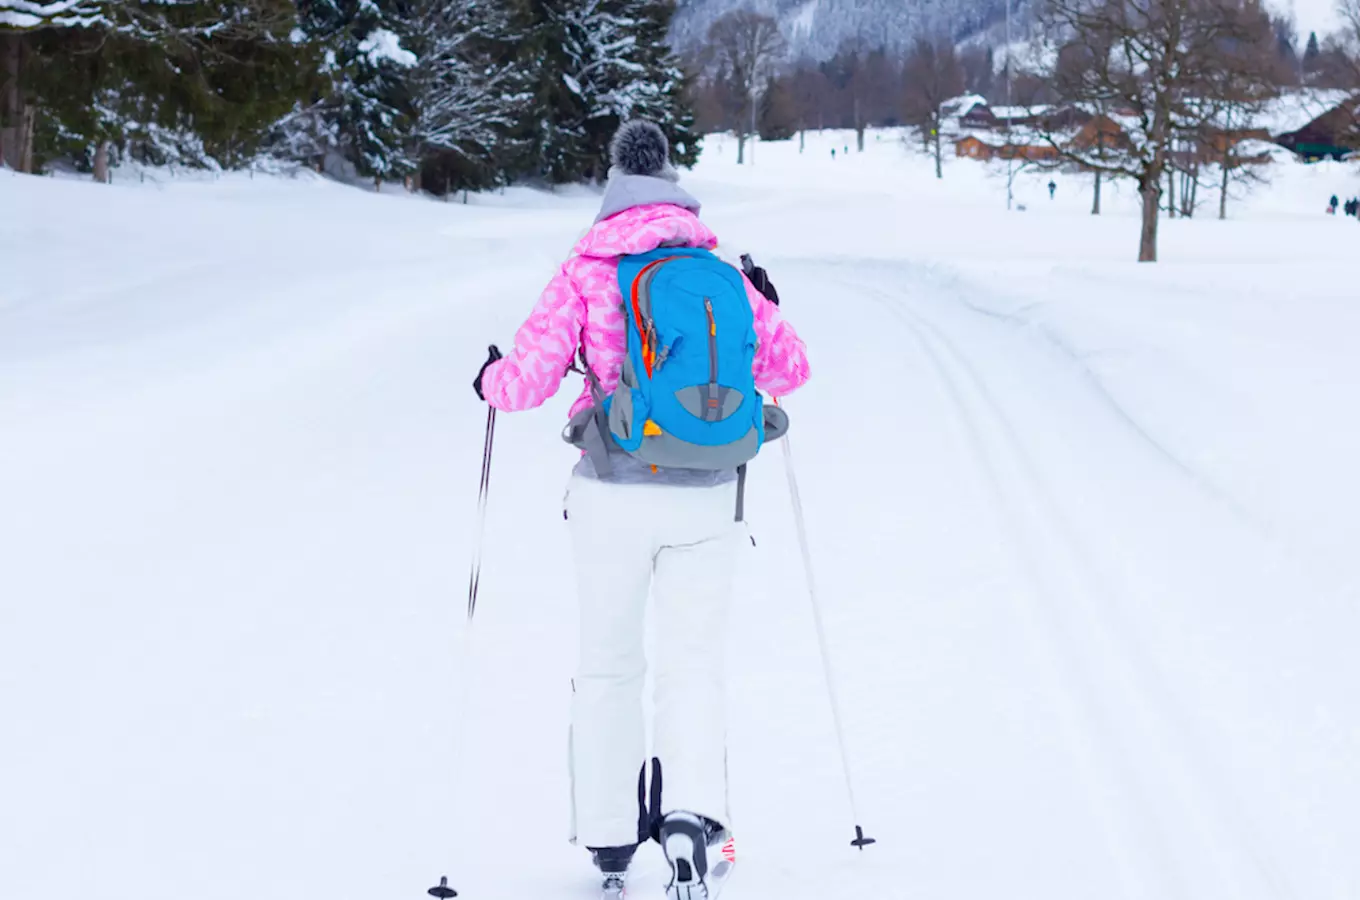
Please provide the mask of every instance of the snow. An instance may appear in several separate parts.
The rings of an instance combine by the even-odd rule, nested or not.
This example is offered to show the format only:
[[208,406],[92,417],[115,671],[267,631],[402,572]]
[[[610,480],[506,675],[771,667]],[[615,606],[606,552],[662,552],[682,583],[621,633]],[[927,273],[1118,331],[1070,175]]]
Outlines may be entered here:
[[1340,90],[1307,89],[1285,94],[1269,103],[1254,122],[1255,127],[1263,128],[1274,137],[1299,130],[1320,116],[1336,108],[1351,96],[1351,92]]
[[966,94],[946,101],[941,104],[942,113],[946,116],[954,116],[961,117],[972,111],[975,107],[988,105],[986,99],[980,95],[972,94]]
[[1020,119],[1047,114],[1054,107],[1047,104],[1038,104],[1032,107],[1012,106],[992,106],[991,111],[1000,119]]
[[416,65],[418,59],[415,54],[401,47],[399,37],[387,29],[374,29],[359,45],[359,51],[367,56],[371,64],[376,65],[385,60],[402,67],[410,67]]
[[1290,16],[1295,22],[1299,36],[1298,49],[1301,54],[1311,31],[1316,33],[1320,41],[1339,30],[1344,23],[1338,12],[1338,0],[1270,0],[1266,6],[1273,12]]
[[813,35],[817,11],[821,0],[806,0],[789,18],[789,28],[794,37]]
[[33,29],[40,27],[87,27],[107,21],[99,4],[90,0],[55,0],[51,2],[35,2],[31,0],[0,0],[0,25],[22,30]]
[[[1341,164],[1276,166],[1271,185],[1230,206],[1231,220],[1163,221],[1161,264],[1133,264],[1138,226],[1132,186],[1106,183],[1104,216],[1091,218],[1085,178],[1022,171],[1011,215],[997,169],[947,158],[944,181],[898,132],[870,133],[865,153],[829,155],[847,133],[761,145],[756,166],[736,166],[733,144],[712,138],[687,185],[732,255],[748,251],[768,268],[809,347],[815,378],[787,403],[863,822],[878,845],[856,854],[778,451],[755,462],[748,505],[753,535],[729,631],[732,801],[742,860],[725,900],[826,897],[1087,900],[1094,897],[1350,900],[1360,879],[1360,585],[1353,562],[1360,498],[1355,220],[1321,213],[1328,196],[1360,194],[1360,171]],[[598,194],[513,190],[460,205],[358,191],[319,179],[228,175],[106,185],[0,173],[0,707],[3,711],[0,897],[51,900],[78,892],[112,900],[421,899],[442,873],[469,900],[592,897],[585,852],[566,845],[565,731],[575,618],[560,501],[573,454],[557,437],[575,382],[541,411],[499,419],[477,626],[462,624],[485,414],[468,387],[490,341],[506,342],[593,213]],[[662,862],[652,847],[641,853],[632,898],[661,898]]]

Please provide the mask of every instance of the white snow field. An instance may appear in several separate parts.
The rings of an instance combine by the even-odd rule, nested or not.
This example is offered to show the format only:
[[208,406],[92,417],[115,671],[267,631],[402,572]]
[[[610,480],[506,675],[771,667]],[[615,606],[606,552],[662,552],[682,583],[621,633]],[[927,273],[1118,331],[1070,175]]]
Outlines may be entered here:
[[[1139,267],[1130,188],[1108,194],[1106,216],[1091,218],[1085,181],[1027,173],[1007,214],[1003,182],[974,163],[950,161],[942,182],[890,133],[871,135],[867,152],[830,160],[845,134],[757,148],[755,168],[734,165],[735,147],[716,139],[687,180],[731,255],[750,250],[769,269],[810,351],[814,380],[787,403],[863,826],[880,843],[857,854],[778,447],[753,465],[748,553],[730,628],[730,793],[742,860],[723,900],[1283,900],[1360,898],[1360,291],[1355,268],[1360,222],[1322,214],[1328,196],[1360,194],[1355,168],[1290,166],[1219,220],[1163,222],[1161,263]],[[583,189],[552,196],[520,189],[463,205],[368,193],[316,179],[231,177],[106,185],[1,173],[0,190],[0,899],[420,900],[443,873],[466,900],[590,899],[598,887],[584,851],[567,845],[566,726],[576,610],[561,500],[574,453],[557,438],[576,380],[541,411],[499,418],[479,612],[471,634],[463,624],[485,413],[469,387],[490,341],[506,343],[598,203]],[[639,856],[630,899],[660,900],[665,864],[654,846]]]

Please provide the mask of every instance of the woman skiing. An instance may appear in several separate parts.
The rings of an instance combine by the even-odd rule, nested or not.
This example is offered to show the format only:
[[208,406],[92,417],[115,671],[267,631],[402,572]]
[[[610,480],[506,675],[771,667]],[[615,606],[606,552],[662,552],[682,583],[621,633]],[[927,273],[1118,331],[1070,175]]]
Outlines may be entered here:
[[[611,142],[611,172],[596,222],[552,279],[504,359],[494,347],[473,385],[479,396],[498,410],[515,411],[537,407],[552,396],[578,356],[587,374],[566,437],[586,450],[571,475],[565,511],[570,525],[580,609],[579,663],[574,683],[569,765],[572,783],[573,841],[589,848],[605,879],[605,896],[622,896],[624,874],[640,841],[658,839],[672,868],[669,896],[678,900],[707,898],[735,860],[727,808],[723,634],[737,551],[742,544],[738,464],[781,431],[782,413],[761,405],[760,393],[783,397],[809,377],[804,344],[779,314],[778,299],[763,270],[750,269],[759,289],[739,271],[704,252],[717,246],[717,238],[698,218],[700,203],[678,186],[664,133],[650,121],[624,123]],[[655,603],[656,635],[653,753],[647,754],[643,707],[645,611],[649,592]],[[664,384],[693,364],[705,373],[677,390]],[[678,418],[692,414],[694,425],[683,441],[674,435],[691,426]],[[741,437],[719,443],[717,433]],[[659,275],[673,262],[674,276]]]

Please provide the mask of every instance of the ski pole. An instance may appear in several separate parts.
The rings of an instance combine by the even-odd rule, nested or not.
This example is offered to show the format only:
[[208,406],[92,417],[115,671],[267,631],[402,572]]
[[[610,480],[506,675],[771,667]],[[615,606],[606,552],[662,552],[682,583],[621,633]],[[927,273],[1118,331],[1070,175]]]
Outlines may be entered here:
[[473,619],[479,592],[487,503],[496,418],[496,408],[489,405],[484,442],[484,452],[479,489],[475,543],[470,576],[467,615],[469,622]]
[[796,527],[819,646],[820,654],[839,750],[850,808],[854,821],[855,837],[850,844],[861,850],[865,847],[876,842],[874,838],[865,836],[861,825],[848,755],[836,681],[827,642],[813,568],[803,509],[794,468],[793,457],[789,436],[785,434],[781,440],[789,488],[794,511]]
[[[462,660],[463,674],[458,680],[460,686],[458,708],[459,721],[455,729],[454,761],[455,783],[461,780],[462,761],[465,739],[463,734],[469,693],[467,686],[470,664],[467,658],[471,648],[471,629],[479,592],[488,494],[496,418],[496,408],[488,406],[477,510],[476,531],[469,583],[467,611],[468,630],[465,636],[464,653],[459,655]],[[449,900],[458,896],[456,891],[448,885],[448,876],[441,876],[439,885],[430,888],[427,893],[437,900]]]

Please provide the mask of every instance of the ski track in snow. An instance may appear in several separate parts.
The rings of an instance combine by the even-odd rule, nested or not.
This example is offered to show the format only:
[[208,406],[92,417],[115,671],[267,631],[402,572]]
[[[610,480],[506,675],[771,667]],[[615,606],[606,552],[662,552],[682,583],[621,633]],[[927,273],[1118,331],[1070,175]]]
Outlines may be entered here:
[[[1183,733],[1188,720],[1131,632],[1112,619],[1123,601],[1116,581],[1099,571],[1068,517],[1060,509],[1015,424],[957,340],[903,297],[893,298],[863,284],[846,286],[875,297],[899,319],[930,362],[954,413],[958,432],[964,437],[992,509],[1004,523],[1011,543],[1006,551],[1030,588],[1012,593],[1036,656],[1050,669],[1047,682],[1064,707],[1069,743],[1094,807],[1105,814],[1106,847],[1118,865],[1120,888],[1125,897],[1192,896],[1195,890],[1185,873],[1188,836],[1210,850],[1227,842],[1261,865],[1254,838],[1234,826],[1240,815],[1227,795],[1213,789],[1214,775],[1193,750],[1197,741]],[[1165,810],[1158,801],[1165,799],[1143,773],[1151,760],[1138,752],[1155,752],[1159,771],[1170,774],[1176,806]],[[1238,881],[1228,858],[1216,866],[1223,885]],[[1106,805],[1102,798],[1122,795],[1132,802],[1124,806]],[[1268,871],[1257,871],[1273,889],[1278,892],[1278,879]],[[1088,748],[1086,735],[1098,737],[1099,753]],[[1179,822],[1193,822],[1191,835],[1185,835]],[[1240,896],[1245,888],[1239,882],[1230,893]],[[1156,883],[1158,873],[1166,875],[1167,883]],[[1107,814],[1123,809],[1118,819]]]

